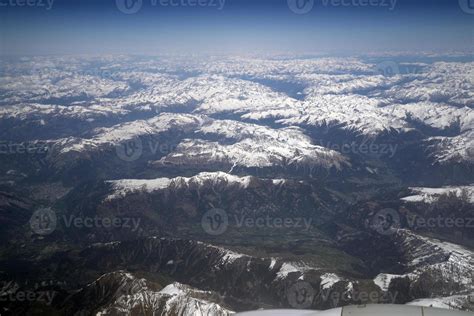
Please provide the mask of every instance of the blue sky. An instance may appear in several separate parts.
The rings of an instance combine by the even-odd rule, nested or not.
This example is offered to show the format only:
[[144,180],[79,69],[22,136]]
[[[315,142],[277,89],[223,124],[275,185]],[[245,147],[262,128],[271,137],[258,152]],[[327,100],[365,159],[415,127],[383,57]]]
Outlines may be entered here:
[[[183,0],[0,0],[0,54],[7,55],[51,54],[91,54],[114,53],[149,54],[172,53],[230,53],[243,54],[283,52],[294,53],[329,53],[340,54],[407,51],[405,52],[434,51],[441,52],[455,50],[474,51],[474,0],[463,0],[472,11],[463,10],[458,0],[396,0],[350,0],[315,0],[312,9],[305,13],[292,11],[287,0],[224,0]],[[139,8],[136,13],[122,13],[123,1],[129,1],[129,8]],[[17,6],[23,1],[36,1],[45,6]],[[305,9],[310,0],[288,0],[299,1],[299,8]]]

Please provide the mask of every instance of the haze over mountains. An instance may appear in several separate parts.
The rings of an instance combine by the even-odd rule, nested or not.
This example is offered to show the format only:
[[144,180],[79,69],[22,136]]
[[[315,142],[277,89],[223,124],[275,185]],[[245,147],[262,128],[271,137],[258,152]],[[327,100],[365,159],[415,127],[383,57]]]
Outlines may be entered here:
[[1,246],[0,297],[26,291],[55,294],[52,302],[1,300],[0,315],[41,311],[59,314],[138,315],[143,312],[164,315],[223,315],[262,308],[299,308],[322,309],[361,303],[433,304],[440,307],[473,311],[474,181],[474,62],[470,56],[422,55],[413,56],[366,56],[344,57],[312,56],[140,56],[118,55],[3,58],[0,62],[0,213],[2,236],[10,242]]

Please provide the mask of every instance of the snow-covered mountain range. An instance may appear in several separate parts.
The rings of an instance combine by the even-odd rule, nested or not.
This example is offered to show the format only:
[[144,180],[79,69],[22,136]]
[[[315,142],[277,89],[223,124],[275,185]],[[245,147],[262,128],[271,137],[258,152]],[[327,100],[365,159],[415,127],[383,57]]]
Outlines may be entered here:
[[[0,234],[10,242],[1,248],[0,280],[19,282],[13,292],[31,291],[31,283],[18,276],[17,266],[22,268],[26,279],[51,278],[59,285],[40,287],[58,294],[48,309],[49,313],[112,315],[147,314],[172,315],[224,315],[262,308],[301,308],[324,309],[362,303],[433,304],[440,307],[472,310],[474,234],[468,225],[474,216],[474,62],[471,56],[362,56],[348,57],[294,56],[99,56],[27,57],[0,61],[0,223],[4,228]],[[0,312],[29,313],[37,307],[35,302],[22,305],[1,300]],[[462,227],[421,226],[433,219],[462,220]],[[39,230],[35,222],[47,218],[47,230]],[[133,231],[124,226],[129,220],[139,224]],[[9,295],[11,287],[2,288],[0,296]],[[208,231],[225,225],[218,234]],[[374,296],[362,300],[361,293]],[[308,295],[301,302],[301,290]]]

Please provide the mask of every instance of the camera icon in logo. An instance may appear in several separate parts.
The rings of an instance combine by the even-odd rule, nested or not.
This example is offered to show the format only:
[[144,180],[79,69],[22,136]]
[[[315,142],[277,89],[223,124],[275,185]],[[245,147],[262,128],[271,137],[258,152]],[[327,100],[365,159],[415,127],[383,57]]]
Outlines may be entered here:
[[138,12],[141,8],[143,4],[143,0],[116,0],[116,5],[119,10],[123,13],[128,14],[133,14]]
[[226,212],[221,209],[215,208],[206,212],[203,216],[201,220],[201,225],[204,231],[209,234],[215,236],[223,234],[227,230],[228,226],[228,216]]
[[315,297],[315,291],[313,287],[309,283],[304,281],[300,281],[292,285],[287,291],[287,298],[288,302],[293,308],[298,309],[306,309],[311,307]]
[[474,0],[459,0],[459,5],[462,10],[466,13],[470,14],[474,14]]
[[372,220],[371,224],[371,228],[377,232],[382,235],[392,235],[397,232],[397,231],[401,226],[400,216],[398,212],[393,209],[388,208],[380,211],[376,213]]
[[313,9],[314,5],[314,0],[287,0],[288,6],[290,10],[297,14],[305,14],[309,12]]
[[117,156],[122,160],[127,162],[131,162],[135,161],[140,158],[143,153],[143,144],[140,138],[135,138],[137,139],[128,140],[117,145],[115,148]]
[[390,77],[401,74],[400,73],[400,69],[397,63],[396,63],[392,61],[386,61],[379,63],[376,67],[378,72],[382,75],[386,77]]
[[49,208],[43,208],[35,211],[29,221],[30,227],[33,232],[39,235],[45,236],[50,234],[54,232],[57,226],[57,217],[55,212]]

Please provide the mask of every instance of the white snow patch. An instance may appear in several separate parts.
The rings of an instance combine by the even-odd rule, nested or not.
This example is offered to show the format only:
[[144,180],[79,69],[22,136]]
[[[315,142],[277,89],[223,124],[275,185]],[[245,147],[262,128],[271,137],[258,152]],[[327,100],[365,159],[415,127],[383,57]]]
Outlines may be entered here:
[[471,203],[474,203],[474,185],[468,186],[448,186],[439,188],[417,187],[410,187],[410,191],[417,194],[400,199],[407,202],[416,202],[433,203],[437,201],[441,195],[452,193],[459,197],[460,197],[463,192],[466,192],[468,198]]
[[332,287],[333,285],[342,280],[340,277],[333,273],[328,273],[321,275],[321,285],[323,290],[328,289]]
[[384,291],[387,291],[389,286],[392,279],[397,278],[401,278],[405,276],[401,275],[389,274],[381,273],[374,279],[374,283]]

